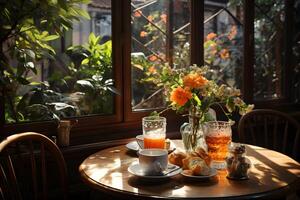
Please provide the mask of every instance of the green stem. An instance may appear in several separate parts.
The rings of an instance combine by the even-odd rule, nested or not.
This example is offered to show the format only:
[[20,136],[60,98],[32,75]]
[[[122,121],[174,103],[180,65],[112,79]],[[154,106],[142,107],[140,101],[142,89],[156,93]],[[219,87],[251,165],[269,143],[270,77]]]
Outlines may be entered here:
[[220,103],[221,102],[215,102],[211,104],[210,105],[210,106],[215,104],[218,105],[226,116],[229,121],[231,119],[227,116],[230,115],[230,114],[225,111]]
[[160,115],[166,111],[171,109],[173,107],[169,106],[168,107],[159,112],[158,115]]
[[204,114],[203,111],[202,113],[201,111],[199,116],[197,116],[197,109],[195,105],[193,105],[192,110],[191,116],[193,121],[192,122],[192,126],[191,143],[192,148],[194,151],[197,143],[197,136],[198,128],[199,130],[200,121],[202,118]]

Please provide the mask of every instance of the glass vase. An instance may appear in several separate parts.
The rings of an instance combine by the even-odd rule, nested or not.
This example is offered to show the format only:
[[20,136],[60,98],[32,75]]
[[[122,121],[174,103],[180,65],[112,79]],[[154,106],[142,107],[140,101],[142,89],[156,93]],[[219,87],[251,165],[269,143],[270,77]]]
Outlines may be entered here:
[[197,147],[200,147],[206,149],[206,145],[204,140],[203,125],[201,121],[201,120],[204,116],[208,116],[206,117],[211,120],[216,120],[216,115],[214,110],[213,109],[209,109],[208,113],[204,113],[200,110],[196,108],[194,108],[189,110],[189,122],[184,124],[180,127],[180,131],[185,150],[186,152],[190,152],[194,151]]

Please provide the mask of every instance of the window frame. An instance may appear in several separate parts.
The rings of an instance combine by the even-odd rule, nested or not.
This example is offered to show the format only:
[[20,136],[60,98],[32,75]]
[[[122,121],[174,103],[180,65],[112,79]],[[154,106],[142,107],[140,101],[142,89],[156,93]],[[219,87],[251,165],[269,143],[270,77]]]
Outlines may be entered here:
[[[71,144],[76,144],[102,140],[107,140],[133,137],[141,131],[141,118],[149,114],[151,111],[139,112],[133,112],[131,106],[131,62],[130,58],[131,48],[131,0],[111,0],[112,26],[112,38],[113,42],[112,55],[114,74],[115,87],[120,91],[121,95],[115,95],[114,110],[114,114],[105,116],[87,116],[70,118],[78,120],[78,125],[72,129]],[[254,2],[251,0],[244,0],[244,52],[242,92],[244,100],[248,103],[255,103],[257,108],[262,107],[274,108],[281,105],[283,109],[287,110],[296,105],[291,102],[291,95],[289,92],[290,83],[287,78],[292,72],[291,56],[292,56],[291,41],[286,33],[292,30],[293,16],[292,10],[294,1],[285,0],[285,5],[286,19],[285,24],[286,28],[284,49],[285,53],[284,71],[282,75],[284,83],[283,87],[284,98],[259,102],[253,101],[254,59]],[[203,46],[204,38],[204,30],[203,26],[204,18],[204,1],[194,0],[190,0],[191,40],[191,46],[190,50],[191,56],[191,64],[203,65],[204,50],[198,46]],[[0,126],[1,130],[0,138],[14,133],[28,131],[38,131],[47,135],[56,135],[56,127],[55,121],[30,122],[15,124],[5,124],[5,120],[4,109],[0,109]],[[181,123],[187,119],[176,115],[173,111],[166,114],[169,124],[168,131],[178,131]],[[0,93],[0,108],[4,108],[4,100],[5,90]]]

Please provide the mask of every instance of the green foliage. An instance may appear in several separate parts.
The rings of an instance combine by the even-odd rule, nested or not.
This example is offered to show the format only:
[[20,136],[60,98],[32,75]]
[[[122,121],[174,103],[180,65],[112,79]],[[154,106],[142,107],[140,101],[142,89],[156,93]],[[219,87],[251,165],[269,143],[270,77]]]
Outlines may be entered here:
[[[111,79],[112,75],[112,44],[111,39],[101,44],[102,38],[91,33],[87,44],[72,47],[68,49],[68,53],[70,56],[75,54],[81,58],[80,61],[75,64],[74,62],[69,65],[69,69],[72,75],[76,78],[74,86],[74,91],[83,93],[85,95],[80,100],[79,105],[81,114],[86,114],[91,113],[95,114],[104,113],[113,113],[113,94],[120,94],[114,86],[113,80]],[[69,79],[69,77],[65,77],[65,80]]]
[[[58,39],[63,32],[71,28],[74,20],[78,20],[82,17],[89,18],[88,14],[80,8],[80,4],[90,2],[86,0],[46,0],[40,1],[15,0],[11,1],[0,1],[0,17],[1,21],[0,30],[0,84],[5,93],[6,120],[10,122],[16,122],[26,120],[21,112],[18,111],[18,101],[15,99],[22,99],[17,96],[17,92],[21,87],[23,88],[29,85],[33,85],[38,86],[37,82],[32,82],[30,77],[27,76],[31,73],[37,74],[39,62],[43,59],[48,58],[53,58],[55,52],[48,42]],[[27,110],[36,109],[38,106],[40,111],[45,110],[39,114],[46,113],[46,106],[42,104],[37,104]]]
[[112,44],[111,40],[108,41],[103,44],[100,44],[101,38],[100,36],[96,37],[92,32],[89,37],[89,42],[86,44],[69,48],[69,51],[73,51],[73,53],[78,52],[76,53],[80,55],[85,58],[81,61],[80,69],[80,73],[76,73],[79,75],[83,78],[91,77],[91,76],[95,75],[106,79],[110,77],[111,76],[112,66],[111,56],[112,52]]

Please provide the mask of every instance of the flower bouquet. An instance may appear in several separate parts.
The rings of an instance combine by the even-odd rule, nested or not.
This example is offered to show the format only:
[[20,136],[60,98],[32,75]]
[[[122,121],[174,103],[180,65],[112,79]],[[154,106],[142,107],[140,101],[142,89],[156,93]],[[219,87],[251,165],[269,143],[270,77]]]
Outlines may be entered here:
[[191,127],[190,135],[185,139],[184,143],[188,143],[189,148],[193,150],[196,148],[198,140],[198,132],[204,122],[214,119],[209,113],[210,108],[214,105],[218,105],[230,121],[231,112],[237,111],[242,115],[252,110],[254,106],[252,105],[247,105],[240,97],[240,90],[223,84],[218,85],[214,80],[210,80],[206,78],[210,70],[207,66],[199,67],[195,65],[181,69],[172,68],[166,65],[161,68],[157,69],[155,73],[152,73],[148,80],[152,81],[159,86],[163,86],[165,90],[166,100],[169,103],[166,109],[159,113],[153,113],[155,114],[159,114],[166,110],[171,109],[175,110],[177,113],[182,114],[189,112]]

